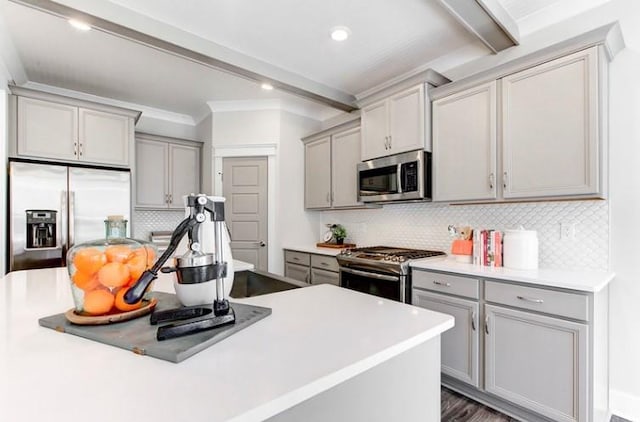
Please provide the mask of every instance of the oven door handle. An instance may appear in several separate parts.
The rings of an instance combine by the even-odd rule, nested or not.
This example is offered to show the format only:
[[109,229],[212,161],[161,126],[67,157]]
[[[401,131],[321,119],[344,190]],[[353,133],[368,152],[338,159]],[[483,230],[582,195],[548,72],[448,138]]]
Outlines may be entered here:
[[376,273],[357,270],[353,269],[345,268],[340,268],[340,271],[356,275],[383,280],[389,281],[393,281],[398,282],[400,277],[380,274]]

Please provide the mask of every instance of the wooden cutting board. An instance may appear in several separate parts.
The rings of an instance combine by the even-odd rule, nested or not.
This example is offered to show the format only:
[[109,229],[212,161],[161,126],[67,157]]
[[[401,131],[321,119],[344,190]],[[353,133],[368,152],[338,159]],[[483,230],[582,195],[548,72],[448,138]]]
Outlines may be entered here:
[[[129,350],[137,354],[146,355],[176,363],[180,362],[260,320],[271,314],[271,308],[260,307],[231,302],[230,304],[236,315],[236,324],[228,325],[186,336],[160,341],[155,338],[158,325],[150,325],[148,317],[142,317],[128,321],[96,326],[86,325],[77,325],[68,321],[64,313],[44,317],[39,320],[39,325],[64,333],[72,334],[109,345]],[[180,303],[175,295],[161,292],[153,292],[153,297],[157,299],[156,311],[160,311],[180,307]]]
[[339,249],[351,248],[356,247],[356,244],[350,243],[337,244],[333,243],[317,243],[316,245],[317,247],[321,247]]

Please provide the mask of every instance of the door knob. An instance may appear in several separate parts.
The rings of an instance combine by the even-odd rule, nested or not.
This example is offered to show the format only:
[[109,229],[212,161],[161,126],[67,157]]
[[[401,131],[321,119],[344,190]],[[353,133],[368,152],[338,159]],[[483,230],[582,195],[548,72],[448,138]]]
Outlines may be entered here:
[[263,241],[260,241],[259,244],[260,247],[265,247],[266,245],[267,244]]

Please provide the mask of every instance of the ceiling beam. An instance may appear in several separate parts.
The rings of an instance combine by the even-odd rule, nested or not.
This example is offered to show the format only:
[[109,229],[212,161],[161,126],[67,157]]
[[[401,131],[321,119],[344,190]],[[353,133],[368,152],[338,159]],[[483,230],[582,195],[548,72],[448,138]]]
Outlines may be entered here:
[[217,58],[136,30],[51,0],[9,0],[15,3],[34,8],[65,19],[74,18],[90,24],[94,29],[156,49],[190,61],[252,81],[258,84],[269,83],[276,89],[291,94],[347,112],[351,112],[357,109],[354,96],[345,93],[332,97],[315,92],[309,89],[285,82],[283,78],[268,76]]
[[517,23],[507,12],[497,0],[440,0],[441,4],[471,33],[477,37],[494,53],[499,52],[508,48],[519,44],[519,33]]

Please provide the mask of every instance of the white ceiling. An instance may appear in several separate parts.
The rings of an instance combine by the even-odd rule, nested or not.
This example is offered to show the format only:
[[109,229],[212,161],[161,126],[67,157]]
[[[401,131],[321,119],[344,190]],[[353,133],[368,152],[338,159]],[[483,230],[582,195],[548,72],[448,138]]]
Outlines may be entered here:
[[[292,85],[312,83],[323,89],[355,95],[371,89],[393,78],[429,67],[442,72],[464,60],[480,57],[490,53],[434,0],[182,0],[55,0],[60,3],[125,26],[154,29],[152,35],[189,48],[194,45],[227,55],[221,59],[244,57],[258,68],[280,71]],[[279,99],[321,119],[327,118],[340,112],[327,106],[276,90],[269,92],[260,89],[257,83],[97,30],[81,33],[72,28],[61,18],[4,0],[0,11],[28,81],[165,110],[190,116],[196,120],[204,114],[207,102],[269,100]],[[498,0],[518,24],[522,36],[608,0]],[[336,25],[348,26],[353,34],[346,42],[336,43],[329,38],[329,30]]]

